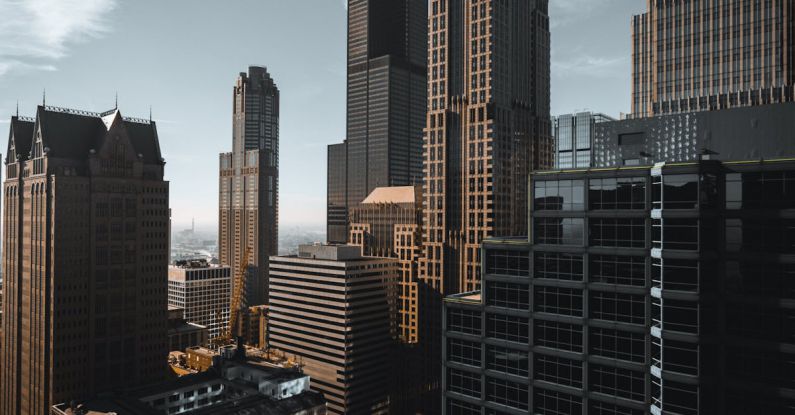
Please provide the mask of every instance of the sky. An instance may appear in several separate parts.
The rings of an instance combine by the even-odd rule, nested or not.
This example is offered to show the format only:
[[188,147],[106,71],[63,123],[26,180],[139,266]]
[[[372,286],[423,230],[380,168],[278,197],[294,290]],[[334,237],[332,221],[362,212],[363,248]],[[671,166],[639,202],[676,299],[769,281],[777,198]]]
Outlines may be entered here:
[[[0,115],[0,129],[5,129],[19,102],[19,115],[33,116],[45,93],[47,105],[101,112],[113,108],[116,97],[122,115],[149,118],[150,107],[156,122],[170,187],[170,203],[175,228],[187,227],[195,217],[197,228],[212,230],[217,226],[218,153],[232,150],[232,87],[239,72],[246,71],[249,64],[266,66],[280,88],[280,224],[320,229],[325,225],[326,175],[326,146],[345,139],[346,71],[346,0],[0,0]],[[552,47],[552,115],[588,110],[616,116],[630,110],[630,17],[645,10],[646,0],[549,0]]]

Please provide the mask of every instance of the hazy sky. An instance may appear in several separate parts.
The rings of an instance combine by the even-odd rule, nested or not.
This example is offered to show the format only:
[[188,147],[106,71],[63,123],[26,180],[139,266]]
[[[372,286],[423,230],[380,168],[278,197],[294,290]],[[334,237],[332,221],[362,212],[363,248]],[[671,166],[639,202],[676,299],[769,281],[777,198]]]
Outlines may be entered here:
[[[170,181],[171,206],[176,227],[186,226],[194,216],[198,227],[215,228],[217,219],[218,153],[231,150],[231,111],[232,87],[237,75],[251,64],[266,65],[281,90],[280,161],[280,220],[283,225],[321,226],[325,223],[326,144],[341,142],[345,134],[346,13],[344,0],[0,0],[0,129],[5,129],[18,100],[21,114],[33,116],[46,88],[47,104],[101,112],[113,107],[116,92],[123,115],[148,118],[150,105],[157,123],[161,146],[166,162],[166,177]],[[586,109],[617,115],[630,109],[630,16],[644,10],[646,0],[550,0],[552,33],[552,112],[556,114]]]

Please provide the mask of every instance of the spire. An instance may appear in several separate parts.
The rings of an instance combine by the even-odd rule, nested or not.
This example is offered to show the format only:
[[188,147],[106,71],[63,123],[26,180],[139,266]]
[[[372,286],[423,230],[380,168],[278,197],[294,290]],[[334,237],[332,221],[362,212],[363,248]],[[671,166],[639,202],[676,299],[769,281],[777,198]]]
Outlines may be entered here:
[[149,120],[151,124],[152,121],[152,106],[150,103],[149,110]]
[[46,89],[47,88],[43,89],[42,102],[42,106],[45,107],[46,107]]
[[16,103],[16,116],[19,117],[19,100],[17,100]]
[[115,97],[115,104],[114,109],[118,110],[118,93],[116,90]]

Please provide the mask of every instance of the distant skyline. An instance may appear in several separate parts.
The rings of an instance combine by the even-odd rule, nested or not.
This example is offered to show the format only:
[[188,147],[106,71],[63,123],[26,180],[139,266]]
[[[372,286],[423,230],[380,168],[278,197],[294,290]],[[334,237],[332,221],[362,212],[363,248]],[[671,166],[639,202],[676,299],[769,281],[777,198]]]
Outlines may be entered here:
[[[280,223],[285,226],[320,227],[325,223],[326,145],[345,139],[346,10],[344,1],[314,0],[246,0],[200,3],[183,0],[165,2],[97,0],[0,0],[0,93],[0,128],[7,129],[9,117],[15,113],[18,99],[21,115],[33,115],[46,88],[47,104],[99,112],[113,108],[116,93],[123,115],[148,118],[151,105],[166,163],[166,177],[171,183],[171,205],[175,231],[189,226],[195,216],[198,229],[217,229],[218,154],[227,149],[232,133],[232,89],[236,76],[251,64],[266,65],[281,89],[280,164]],[[615,116],[630,110],[630,17],[645,10],[645,0],[551,0],[552,62],[552,115],[588,109]]]

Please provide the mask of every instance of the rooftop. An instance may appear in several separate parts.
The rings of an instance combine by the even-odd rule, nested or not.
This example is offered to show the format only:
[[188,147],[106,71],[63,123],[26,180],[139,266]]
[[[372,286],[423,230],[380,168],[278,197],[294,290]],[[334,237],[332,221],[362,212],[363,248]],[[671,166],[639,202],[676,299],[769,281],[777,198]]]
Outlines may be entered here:
[[417,203],[420,199],[420,186],[402,186],[398,187],[379,187],[374,189],[362,202],[362,204],[387,204],[410,203]]

